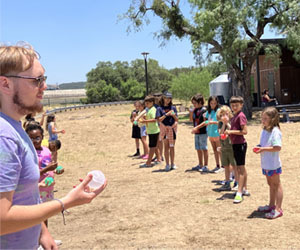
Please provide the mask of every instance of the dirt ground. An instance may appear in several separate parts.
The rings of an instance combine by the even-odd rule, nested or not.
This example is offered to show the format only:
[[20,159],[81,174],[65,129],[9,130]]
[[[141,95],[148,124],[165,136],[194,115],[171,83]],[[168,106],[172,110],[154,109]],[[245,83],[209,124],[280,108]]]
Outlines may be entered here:
[[[176,159],[177,171],[164,172],[164,164],[158,165],[152,168],[140,169],[139,165],[144,161],[128,157],[136,151],[134,141],[131,137],[131,127],[129,115],[133,105],[118,106],[104,107],[64,112],[56,115],[58,127],[66,130],[66,134],[60,136],[62,147],[58,156],[59,162],[65,169],[65,174],[56,177],[56,198],[62,197],[91,170],[98,169],[102,170],[108,179],[108,185],[105,191],[90,204],[70,209],[66,217],[66,226],[63,225],[61,214],[49,219],[49,229],[55,239],[60,239],[63,243],[60,249],[233,249],[300,249],[300,199],[298,186],[300,173],[300,123],[281,124],[283,136],[283,147],[280,154],[283,165],[283,173],[281,177],[284,193],[283,209],[284,216],[275,220],[268,220],[256,212],[257,206],[268,204],[268,188],[265,178],[261,173],[259,156],[252,153],[252,147],[258,144],[261,128],[259,122],[251,122],[247,136],[248,146],[246,165],[248,173],[248,188],[251,193],[241,204],[233,204],[233,192],[220,193],[213,190],[218,187],[214,181],[224,179],[224,173],[209,174],[187,171],[198,163],[190,123],[180,122],[176,146]],[[214,168],[215,164],[212,151],[209,144],[209,169]]]

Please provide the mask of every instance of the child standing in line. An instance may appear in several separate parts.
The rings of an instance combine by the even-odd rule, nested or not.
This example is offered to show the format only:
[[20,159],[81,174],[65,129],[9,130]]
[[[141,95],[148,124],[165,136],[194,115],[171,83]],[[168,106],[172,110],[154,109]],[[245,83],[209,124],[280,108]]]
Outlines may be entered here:
[[49,141],[57,140],[58,138],[58,133],[60,133],[64,134],[65,132],[65,130],[58,130],[56,124],[56,119],[54,114],[50,114],[47,116],[46,129],[49,134]]
[[283,192],[281,183],[280,178],[282,164],[279,155],[279,151],[281,150],[282,142],[282,135],[280,130],[279,121],[279,115],[277,110],[273,107],[268,107],[262,111],[262,120],[263,130],[261,133],[260,141],[260,145],[256,146],[253,150],[256,154],[261,154],[261,166],[263,175],[265,175],[269,186],[269,192],[270,196],[269,205],[265,206],[259,206],[258,211],[267,213],[264,216],[269,219],[274,219],[282,216],[283,214],[282,208]]
[[[146,125],[144,124],[140,126],[141,141],[142,141],[144,153],[141,157],[142,159],[147,160],[148,158],[149,153],[149,149],[148,147],[146,137],[147,139]],[[145,106],[143,102],[139,101],[138,102],[138,107],[139,111],[138,115],[143,114],[147,114],[143,111],[145,111]],[[135,123],[138,123],[137,119]]]
[[[158,115],[157,110],[158,112],[158,106],[159,108],[162,97],[163,94],[160,92],[156,92],[158,93],[154,93],[153,95],[155,99],[154,106],[156,109],[156,119],[158,119]],[[161,160],[165,160],[163,158],[163,142],[160,136],[159,135],[159,140],[158,140],[156,152],[160,151],[159,152],[160,156],[161,156]],[[157,157],[156,157],[151,160],[153,161],[157,161]],[[158,120],[158,126],[160,126],[160,122]]]
[[225,182],[219,190],[222,191],[229,191],[231,190],[230,181],[230,165],[234,168],[236,168],[236,162],[234,158],[234,156],[231,139],[228,135],[224,134],[226,130],[230,130],[231,126],[230,125],[230,121],[233,116],[233,115],[229,107],[224,105],[218,110],[217,114],[217,118],[219,122],[218,127],[218,131],[221,137],[220,144],[221,142],[221,162],[223,167],[224,165],[225,173]]
[[207,140],[207,134],[206,127],[204,126],[200,127],[200,126],[204,121],[204,115],[206,111],[206,108],[202,105],[204,105],[204,97],[200,94],[195,94],[197,95],[193,96],[191,101],[194,106],[193,115],[193,123],[194,127],[191,134],[195,134],[195,149],[197,150],[198,160],[198,165],[192,168],[192,170],[203,172],[208,172],[208,166],[207,168],[208,162]]
[[[148,109],[146,116],[146,119],[140,119],[141,121],[142,122],[146,124],[146,129],[149,139],[149,155],[146,163],[139,166],[142,167],[152,167],[151,161],[154,154],[156,150],[157,146],[158,139],[160,131],[156,118],[156,109],[154,106],[155,98],[152,96],[147,96],[144,101],[145,105]],[[161,162],[160,152],[158,150],[157,154],[157,158],[158,162]]]
[[[177,127],[177,122],[178,120],[176,107],[172,105],[172,93],[165,92],[160,102],[160,106],[157,110],[157,114],[158,120],[160,124],[160,139],[163,140],[165,156],[166,165],[165,170],[168,171],[173,170],[177,168],[174,162],[175,158],[175,146]],[[171,165],[169,164],[171,159]]]
[[131,112],[130,120],[132,123],[132,138],[135,139],[136,151],[136,153],[131,156],[134,157],[140,156],[139,143],[140,138],[141,140],[141,132],[139,127],[134,121],[137,116],[137,115],[139,111],[138,102],[137,100],[134,104],[135,109]]
[[208,104],[207,111],[205,115],[206,120],[210,121],[208,122],[210,123],[206,123],[207,127],[208,138],[209,138],[211,145],[213,149],[216,165],[216,166],[212,171],[212,172],[217,173],[223,170],[224,169],[220,167],[220,154],[217,150],[217,148],[221,146],[220,141],[218,130],[218,126],[217,113],[219,106],[218,98],[215,96],[210,96],[208,100]]
[[[54,199],[54,173],[59,174],[63,173],[63,170],[59,171],[56,171],[57,166],[57,162],[52,162],[51,153],[47,147],[41,146],[42,141],[43,137],[43,131],[42,127],[38,124],[31,124],[26,127],[26,132],[32,141],[37,153],[39,161],[40,177],[39,183],[44,183],[44,185],[39,185],[40,197],[43,203]],[[47,226],[47,219],[45,222]]]
[[245,115],[242,111],[244,101],[242,97],[238,96],[233,96],[230,100],[230,105],[233,112],[234,116],[231,121],[231,130],[226,130],[224,133],[230,136],[233,146],[234,157],[237,165],[236,172],[238,176],[234,176],[238,182],[238,190],[236,194],[234,199],[234,203],[241,203],[243,200],[243,196],[248,196],[250,195],[247,189],[247,174],[245,166],[246,153],[247,149],[247,143],[244,137],[247,133],[247,119]]
[[[61,144],[60,140],[53,140],[55,141],[51,141],[48,143],[48,147],[51,152],[51,156],[52,162],[57,162],[57,151],[61,148]],[[43,147],[43,144],[42,145]]]

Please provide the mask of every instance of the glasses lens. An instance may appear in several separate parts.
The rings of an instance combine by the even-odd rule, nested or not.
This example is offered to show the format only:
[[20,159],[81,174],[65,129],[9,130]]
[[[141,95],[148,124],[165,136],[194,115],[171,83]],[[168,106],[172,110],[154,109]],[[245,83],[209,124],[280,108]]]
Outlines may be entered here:
[[42,76],[38,78],[37,79],[37,84],[39,88],[42,86],[44,85],[42,84],[46,81],[47,77],[48,76]]

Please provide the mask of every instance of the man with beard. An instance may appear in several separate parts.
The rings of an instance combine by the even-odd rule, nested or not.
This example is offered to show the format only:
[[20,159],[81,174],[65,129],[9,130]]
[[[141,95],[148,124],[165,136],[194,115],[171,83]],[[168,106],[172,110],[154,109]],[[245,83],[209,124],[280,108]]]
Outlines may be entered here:
[[91,190],[88,185],[92,178],[89,174],[82,183],[68,193],[65,197],[44,203],[40,203],[38,181],[40,176],[37,155],[31,141],[23,129],[20,121],[21,117],[27,114],[42,111],[43,107],[41,103],[44,91],[47,87],[46,82],[45,70],[40,63],[38,55],[29,44],[24,45],[10,46],[0,46],[0,249],[37,249],[40,243],[46,249],[57,249],[56,244],[47,229],[43,221],[56,214],[62,212],[66,209],[76,206],[91,202],[96,196],[104,190],[106,183],[101,187],[95,190]]

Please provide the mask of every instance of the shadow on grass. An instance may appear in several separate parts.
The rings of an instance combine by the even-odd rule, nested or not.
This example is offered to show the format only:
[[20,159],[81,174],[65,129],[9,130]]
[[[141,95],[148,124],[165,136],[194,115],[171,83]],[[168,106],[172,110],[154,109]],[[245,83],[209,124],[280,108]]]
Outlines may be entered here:
[[256,210],[255,210],[246,218],[250,219],[254,218],[267,219],[265,216],[265,213],[264,212],[260,212]]
[[223,184],[224,180],[213,180],[211,182],[216,184],[214,185],[223,185],[224,183]]
[[153,170],[152,173],[157,173],[166,172],[164,173],[169,172],[170,172],[172,171],[167,171],[164,169],[156,169],[158,170]]

